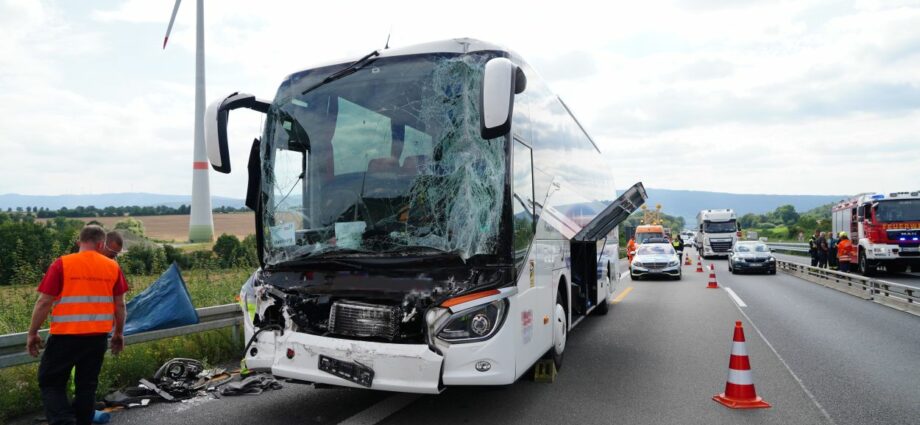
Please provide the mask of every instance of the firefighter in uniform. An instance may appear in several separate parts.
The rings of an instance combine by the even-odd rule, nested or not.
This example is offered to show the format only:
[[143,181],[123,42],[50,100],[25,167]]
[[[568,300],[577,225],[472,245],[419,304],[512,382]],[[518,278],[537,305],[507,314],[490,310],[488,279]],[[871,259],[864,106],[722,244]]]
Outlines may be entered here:
[[855,249],[848,238],[846,232],[841,231],[839,234],[839,241],[837,245],[838,270],[842,272],[849,272],[849,268],[851,263],[854,258],[854,253]]
[[[105,230],[97,226],[87,226],[80,232],[78,253],[62,256],[51,265],[38,288],[40,296],[35,305],[27,338],[27,350],[33,356],[38,356],[43,344],[38,332],[50,311],[50,336],[44,349],[38,371],[38,381],[45,413],[50,424],[90,424],[94,415],[94,404],[98,378],[103,362],[108,334],[112,333],[109,345],[113,354],[118,354],[124,347],[123,332],[125,316],[124,294],[128,288],[120,267],[116,262],[99,253],[107,247]],[[68,400],[66,388],[72,370],[74,371],[74,398],[71,404]]]

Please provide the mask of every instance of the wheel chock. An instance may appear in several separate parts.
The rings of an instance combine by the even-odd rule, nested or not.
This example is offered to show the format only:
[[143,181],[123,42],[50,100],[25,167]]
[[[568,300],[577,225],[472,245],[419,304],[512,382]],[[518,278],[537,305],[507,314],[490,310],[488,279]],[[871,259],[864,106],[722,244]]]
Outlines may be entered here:
[[537,362],[534,367],[534,381],[540,383],[554,383],[557,373],[555,362],[551,359],[544,359]]

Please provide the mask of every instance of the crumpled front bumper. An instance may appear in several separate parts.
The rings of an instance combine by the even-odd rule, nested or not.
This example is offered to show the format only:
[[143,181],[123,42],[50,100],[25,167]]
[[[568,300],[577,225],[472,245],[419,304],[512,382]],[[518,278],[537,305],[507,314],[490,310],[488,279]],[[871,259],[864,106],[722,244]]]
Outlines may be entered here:
[[[440,374],[443,358],[424,344],[395,344],[331,338],[295,332],[286,332],[277,342],[271,371],[275,376],[317,383],[360,388],[367,388],[319,369],[319,360],[321,355],[342,361],[361,364],[374,370],[374,378],[370,389],[389,391],[435,394],[441,392],[440,381]],[[293,350],[293,356],[289,358],[288,349]]]

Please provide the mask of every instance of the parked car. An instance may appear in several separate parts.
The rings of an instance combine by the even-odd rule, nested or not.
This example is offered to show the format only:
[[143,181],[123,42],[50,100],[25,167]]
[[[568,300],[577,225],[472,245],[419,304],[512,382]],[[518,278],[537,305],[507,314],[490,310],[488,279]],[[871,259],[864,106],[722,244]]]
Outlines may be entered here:
[[630,265],[630,276],[632,280],[639,280],[648,276],[669,277],[678,280],[682,277],[680,260],[674,248],[668,243],[646,243],[641,245],[637,248],[636,253]]
[[767,245],[758,241],[738,241],[730,252],[728,264],[729,271],[733,274],[744,272],[760,272],[770,274],[776,274],[776,260]]

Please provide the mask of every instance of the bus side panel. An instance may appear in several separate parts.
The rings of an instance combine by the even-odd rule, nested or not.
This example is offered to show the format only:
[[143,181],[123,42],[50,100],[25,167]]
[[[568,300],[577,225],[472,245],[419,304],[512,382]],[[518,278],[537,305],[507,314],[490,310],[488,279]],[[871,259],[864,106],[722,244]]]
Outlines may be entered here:
[[531,248],[528,260],[518,280],[518,293],[514,301],[521,307],[517,317],[509,317],[509,320],[517,320],[519,324],[519,331],[515,341],[516,353],[516,376],[520,377],[545,353],[549,350],[553,343],[552,324],[553,310],[555,303],[553,273],[554,258],[560,256],[559,241],[543,241],[535,240]]

